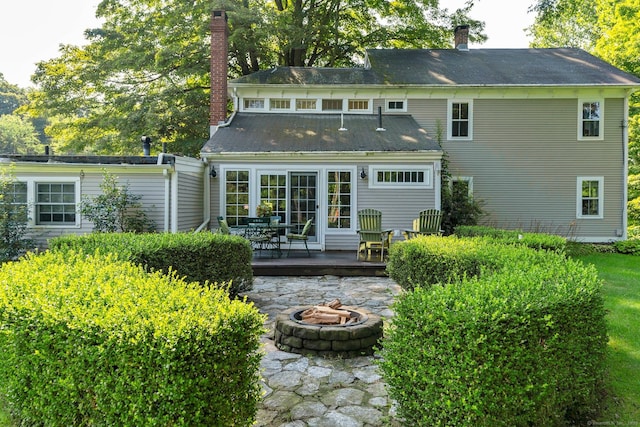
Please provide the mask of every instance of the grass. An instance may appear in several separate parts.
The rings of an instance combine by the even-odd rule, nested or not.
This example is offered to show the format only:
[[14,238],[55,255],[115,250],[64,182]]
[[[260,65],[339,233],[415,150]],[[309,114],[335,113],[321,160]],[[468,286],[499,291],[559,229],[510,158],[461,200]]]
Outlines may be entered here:
[[603,412],[597,421],[609,425],[640,425],[640,381],[638,380],[640,371],[640,316],[640,256],[617,254],[595,254],[575,256],[584,262],[595,265],[604,284],[603,288],[606,308],[608,312],[607,318],[609,338],[609,388]]
[[[612,425],[640,425],[640,382],[638,378],[640,371],[640,304],[640,256],[605,253],[583,254],[574,256],[586,263],[594,264],[604,282],[603,288],[606,307],[608,311],[609,353],[609,382],[604,410],[593,424]],[[3,407],[0,399],[0,427],[12,427],[9,415]]]

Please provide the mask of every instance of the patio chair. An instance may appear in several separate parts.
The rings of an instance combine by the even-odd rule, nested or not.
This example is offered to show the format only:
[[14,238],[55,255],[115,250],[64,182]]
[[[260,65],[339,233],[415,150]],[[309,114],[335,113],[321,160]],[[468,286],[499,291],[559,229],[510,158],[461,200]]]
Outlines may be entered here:
[[219,227],[218,232],[222,234],[231,234],[231,231],[229,226],[227,222],[222,216],[218,216],[217,219]]
[[286,236],[289,242],[289,247],[287,253],[288,258],[291,247],[293,241],[303,241],[307,252],[308,257],[310,257],[310,252],[308,248],[308,235],[311,228],[313,221],[313,217],[312,219],[307,220],[301,232],[299,233],[287,233]]
[[261,253],[263,249],[268,249],[271,243],[273,236],[273,229],[270,227],[271,223],[271,217],[252,217],[247,220],[246,237],[251,243],[253,249],[257,250]]
[[442,232],[441,228],[442,212],[437,209],[428,209],[419,212],[419,217],[413,220],[413,230],[404,230],[403,232],[405,239],[410,239],[419,235],[440,235]]
[[358,228],[359,244],[357,254],[357,259],[361,261],[361,256],[364,255],[366,260],[371,260],[372,251],[380,251],[380,260],[384,261],[384,253],[390,246],[393,235],[393,230],[382,230],[382,215],[381,211],[373,209],[363,209],[358,212],[359,230]]

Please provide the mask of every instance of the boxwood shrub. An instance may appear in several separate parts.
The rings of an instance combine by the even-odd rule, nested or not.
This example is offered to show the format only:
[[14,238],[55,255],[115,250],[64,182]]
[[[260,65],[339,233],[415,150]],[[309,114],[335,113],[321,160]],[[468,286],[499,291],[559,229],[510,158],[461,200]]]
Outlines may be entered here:
[[506,230],[494,228],[486,226],[459,226],[454,230],[454,234],[459,237],[489,237],[506,244],[514,244],[526,246],[538,250],[547,250],[560,252],[564,252],[567,244],[567,240],[561,236],[542,233],[530,233],[517,230]]
[[175,271],[189,282],[211,283],[228,289],[231,296],[250,290],[253,282],[253,273],[251,264],[252,250],[247,240],[241,237],[205,232],[200,233],[149,233],[145,234],[123,233],[93,233],[80,236],[76,235],[67,235],[54,238],[49,241],[49,249],[56,251],[79,250],[92,254],[98,248],[104,253],[113,252],[121,259],[144,265],[151,270],[157,270],[165,272]]
[[184,425],[227,425],[250,426],[254,420],[261,389],[259,384],[260,344],[264,318],[251,304],[238,300],[230,300],[224,290],[188,283],[173,275],[165,276],[159,272],[149,273],[141,266],[117,259],[114,255],[89,255],[68,251],[31,255],[20,262],[5,264],[0,270],[0,392],[22,425],[70,426],[95,425],[177,426]]
[[540,426],[585,425],[593,416],[603,384],[607,339],[601,285],[594,268],[552,252],[539,252],[526,248],[509,246],[511,256],[501,257],[505,266],[441,286],[418,287],[401,295],[393,306],[395,315],[383,341],[379,364],[391,396],[398,402],[398,412],[408,425],[503,426]]
[[[455,282],[464,277],[475,277],[484,272],[490,273],[503,268],[513,262],[513,247],[501,243],[491,238],[480,237],[472,238],[459,238],[453,235],[448,237],[434,236],[423,236],[391,245],[387,267],[387,274],[406,290],[410,290],[417,286],[426,287],[434,284]],[[534,260],[541,260],[545,255],[532,250],[518,251],[519,257]]]

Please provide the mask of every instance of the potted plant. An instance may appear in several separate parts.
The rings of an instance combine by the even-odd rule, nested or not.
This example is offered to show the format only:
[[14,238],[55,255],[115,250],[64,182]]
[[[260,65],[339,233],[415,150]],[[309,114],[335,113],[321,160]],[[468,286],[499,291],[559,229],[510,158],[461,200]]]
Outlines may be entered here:
[[273,204],[270,202],[265,201],[261,201],[261,203],[257,206],[256,213],[258,217],[268,217],[272,216],[273,210]]

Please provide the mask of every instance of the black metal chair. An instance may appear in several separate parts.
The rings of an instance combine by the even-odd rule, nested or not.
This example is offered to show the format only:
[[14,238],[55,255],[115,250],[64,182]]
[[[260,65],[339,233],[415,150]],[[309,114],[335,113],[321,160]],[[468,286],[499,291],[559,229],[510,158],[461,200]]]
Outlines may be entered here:
[[287,239],[289,242],[289,247],[287,253],[288,257],[290,252],[293,241],[303,241],[307,252],[308,257],[310,257],[310,252],[308,248],[308,235],[311,228],[313,222],[313,218],[310,218],[305,224],[301,232],[297,234],[295,233],[290,233],[286,234]]

